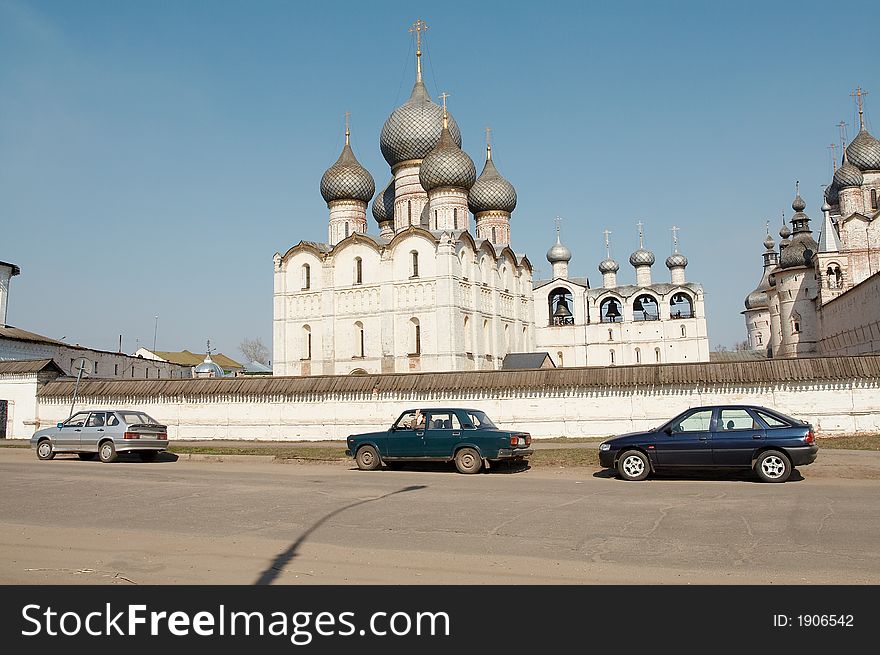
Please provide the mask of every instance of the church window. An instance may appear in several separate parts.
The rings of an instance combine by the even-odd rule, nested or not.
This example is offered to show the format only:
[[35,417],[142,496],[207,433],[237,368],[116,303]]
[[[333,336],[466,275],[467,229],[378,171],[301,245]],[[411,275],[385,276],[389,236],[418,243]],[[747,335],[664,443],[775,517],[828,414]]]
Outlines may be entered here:
[[681,328],[681,336],[682,338],[686,338],[687,337],[687,333],[686,326],[682,325]]
[[407,205],[408,207],[408,224],[412,226],[412,201],[408,201]]
[[558,326],[567,325],[574,325],[574,318],[571,310],[573,306],[573,296],[567,288],[559,287],[550,292],[548,297],[549,307],[549,325],[554,325]]
[[490,328],[488,320],[484,320],[483,327],[483,332],[484,350],[486,355],[491,355],[490,338]]
[[454,229],[458,229],[458,212],[457,208],[453,208]]
[[438,210],[434,210],[434,229],[437,230],[438,228]]
[[410,354],[413,355],[420,355],[421,351],[421,337],[420,324],[418,319],[414,317],[410,320],[411,326],[411,332],[412,338]]
[[131,377],[134,378],[135,376],[135,370],[134,366],[132,366],[131,371]]
[[472,341],[470,321],[469,317],[465,315],[463,324],[464,336],[464,349],[466,353],[472,353]]
[[93,365],[93,373],[96,374],[98,373],[98,363],[96,360]]
[[693,318],[693,303],[689,295],[685,293],[680,292],[673,294],[670,303],[670,318],[674,319],[683,318]]
[[877,190],[872,188],[870,192],[870,196],[871,208],[874,210],[878,209],[878,203]]
[[758,346],[762,345],[762,334],[760,333],[756,333],[756,341]]
[[362,284],[362,259],[359,257],[355,257],[355,284]]
[[833,263],[827,267],[826,274],[828,287],[833,289],[842,287],[842,274],[839,264]]
[[656,299],[652,296],[647,294],[643,294],[635,298],[633,305],[633,321],[644,321],[659,320],[659,306]]
[[655,348],[655,362],[660,364],[661,360],[661,350],[658,346],[658,348]]
[[346,239],[348,237],[350,233],[349,228],[349,224],[347,221],[344,225],[344,235]]
[[641,353],[640,348],[635,348],[635,361],[637,364],[641,363]]
[[491,240],[494,244],[495,243],[497,242],[496,233],[496,227],[492,227],[491,230]]
[[415,251],[411,251],[411,259],[412,257],[411,265],[412,263],[411,277],[415,278],[419,276],[419,263],[418,252],[414,250]]
[[609,341],[613,341],[613,333],[611,329],[609,329],[608,332],[608,339]]
[[510,346],[510,342],[509,325],[505,325],[504,330],[504,345],[505,353],[509,352]]
[[563,352],[558,350],[557,355],[557,356],[559,364],[558,363],[559,368],[564,366],[564,359]]
[[600,318],[601,322],[618,322],[622,320],[622,315],[620,302],[614,298],[606,298],[600,305]]
[[800,325],[799,321],[793,321],[792,328],[792,332],[795,333],[799,333],[800,331]]
[[303,331],[302,356],[302,360],[310,360],[312,357],[312,337],[310,325],[304,325],[302,329]]
[[114,367],[114,375],[117,376],[118,376],[119,372],[119,364],[115,364]]
[[609,353],[610,357],[609,361],[611,365],[615,365],[615,351],[610,349]]
[[355,323],[356,352],[356,357],[361,357],[362,359],[365,355],[365,340],[364,327],[362,323],[359,321]]
[[307,263],[302,266],[302,289],[305,290],[310,288],[310,267]]

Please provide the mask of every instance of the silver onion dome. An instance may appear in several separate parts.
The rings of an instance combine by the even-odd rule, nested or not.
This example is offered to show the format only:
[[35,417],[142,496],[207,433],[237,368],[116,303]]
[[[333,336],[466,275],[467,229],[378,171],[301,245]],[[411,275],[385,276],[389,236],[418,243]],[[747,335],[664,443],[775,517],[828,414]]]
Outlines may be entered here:
[[862,127],[857,135],[851,143],[847,146],[846,151],[850,163],[862,171],[880,171],[880,142]]
[[631,265],[635,267],[642,266],[652,266],[655,262],[655,257],[653,253],[645,248],[641,247],[630,255],[629,261]]
[[427,191],[442,187],[453,187],[468,190],[474,185],[476,178],[475,165],[471,159],[459,146],[453,138],[450,131],[447,127],[443,127],[437,145],[424,158],[420,166],[419,179],[423,188]]
[[763,242],[763,244],[766,250],[775,250],[775,243],[772,237],[768,232]]
[[322,176],[320,187],[321,194],[327,203],[337,200],[358,200],[366,203],[371,200],[375,191],[375,184],[372,176],[357,160],[348,143],[348,138],[346,135],[346,143],[337,161]]
[[483,170],[470,190],[468,197],[468,203],[470,211],[475,214],[491,211],[500,211],[510,213],[515,209],[517,201],[517,194],[512,184],[499,174],[491,158],[491,150],[487,150],[487,159]]
[[864,179],[860,170],[849,161],[847,155],[841,165],[834,174],[833,181],[833,185],[839,190],[856,187],[860,187],[863,183]]
[[[413,88],[410,98],[400,107],[394,111],[384,124],[380,137],[380,146],[383,156],[392,168],[403,161],[424,159],[439,142],[443,124],[443,108],[431,101],[422,80],[417,80]],[[460,148],[462,142],[459,129],[453,118],[449,115],[448,124],[451,137]]]
[[780,228],[779,233],[780,237],[784,240],[788,239],[791,235],[791,231],[786,223],[783,223],[782,227]]
[[818,245],[812,236],[809,224],[810,218],[802,211],[806,206],[798,194],[791,206],[800,207],[791,218],[791,222],[793,229],[793,235],[791,241],[781,253],[779,260],[780,265],[783,269],[802,266],[813,267],[813,257],[818,250]]
[[384,190],[377,194],[372,204],[372,214],[375,220],[379,223],[394,220],[394,206],[395,192],[394,179],[392,178],[386,186]]
[[546,258],[551,263],[570,262],[572,255],[570,249],[561,243],[559,232],[557,230],[557,242],[547,251]]
[[745,300],[745,308],[748,310],[760,308],[765,308],[769,306],[769,300],[766,291],[759,288],[757,288],[748,295]]
[[194,374],[198,377],[224,377],[224,370],[210,358],[210,354],[207,354],[205,360],[194,368]]
[[668,269],[677,268],[683,268],[688,265],[688,261],[686,257],[680,253],[675,252],[666,259],[666,265]]
[[796,212],[801,212],[807,207],[805,202],[798,192],[796,196],[791,205],[792,209]]
[[600,273],[604,274],[611,273],[615,273],[619,271],[620,267],[618,263],[613,259],[609,257],[605,259],[600,262],[598,268]]
[[828,202],[827,198],[826,198],[822,205],[821,210],[823,213],[830,212],[832,208],[830,204]]

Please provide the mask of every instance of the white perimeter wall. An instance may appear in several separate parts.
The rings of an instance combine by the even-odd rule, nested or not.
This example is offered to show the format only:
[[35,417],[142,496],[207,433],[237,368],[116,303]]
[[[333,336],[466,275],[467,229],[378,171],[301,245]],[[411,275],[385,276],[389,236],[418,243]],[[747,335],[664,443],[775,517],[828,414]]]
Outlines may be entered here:
[[36,391],[38,387],[37,374],[23,374],[21,375],[5,375],[0,378],[0,400],[8,400],[8,407],[6,433],[6,438],[26,439],[30,437],[36,429],[37,405]]

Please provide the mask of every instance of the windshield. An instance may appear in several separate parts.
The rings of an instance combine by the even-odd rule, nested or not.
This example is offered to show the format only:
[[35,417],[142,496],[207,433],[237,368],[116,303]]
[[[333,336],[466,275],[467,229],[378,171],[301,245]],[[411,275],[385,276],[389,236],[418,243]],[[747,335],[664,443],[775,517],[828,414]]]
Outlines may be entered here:
[[498,428],[485,413],[481,411],[467,411],[466,414],[470,419],[476,429],[483,429]]
[[124,412],[117,412],[122,418],[125,423],[129,425],[134,424],[151,424],[158,425],[158,422],[148,415],[142,412],[135,412],[128,411]]

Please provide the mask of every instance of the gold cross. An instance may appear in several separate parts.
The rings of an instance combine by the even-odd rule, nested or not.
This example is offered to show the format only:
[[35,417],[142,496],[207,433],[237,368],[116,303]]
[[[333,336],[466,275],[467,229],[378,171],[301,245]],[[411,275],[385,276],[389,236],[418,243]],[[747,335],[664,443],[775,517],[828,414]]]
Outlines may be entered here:
[[350,128],[350,118],[351,112],[345,112],[345,142],[347,146],[349,144]]
[[417,47],[416,51],[417,61],[417,80],[422,81],[421,60],[421,31],[427,31],[428,25],[419,18],[412,26],[409,30],[410,33],[415,32],[417,39]]
[[838,125],[840,132],[841,141],[842,147],[845,152],[846,140],[846,131],[847,123],[841,121]]
[[862,90],[860,86],[856,90],[851,93],[851,97],[853,97],[857,99],[860,123],[860,128],[863,129],[865,128],[863,115],[863,104],[862,97],[868,94],[867,92]]

